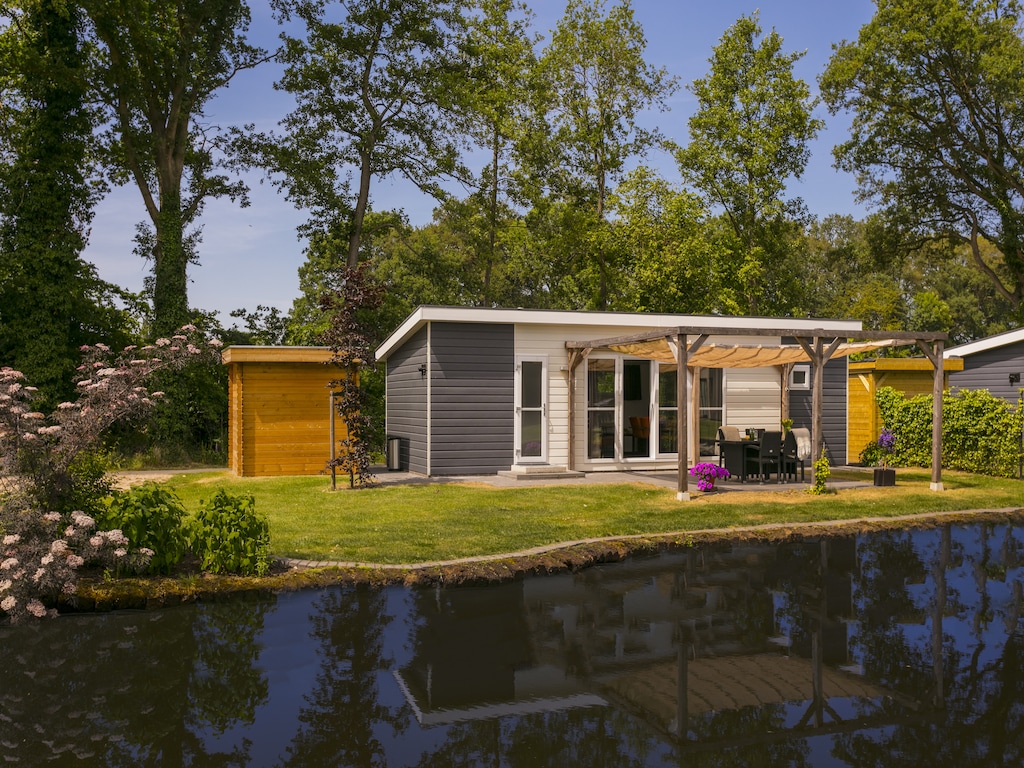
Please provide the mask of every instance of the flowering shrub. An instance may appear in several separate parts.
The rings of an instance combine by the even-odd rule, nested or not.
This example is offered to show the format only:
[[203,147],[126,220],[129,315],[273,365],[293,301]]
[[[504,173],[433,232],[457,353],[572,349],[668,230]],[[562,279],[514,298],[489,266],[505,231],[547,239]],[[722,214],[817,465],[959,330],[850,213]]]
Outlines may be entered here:
[[886,468],[888,460],[891,455],[894,451],[896,443],[896,437],[892,430],[887,428],[883,428],[877,441],[879,452],[879,460],[882,468]]
[[119,529],[136,545],[150,548],[154,553],[149,562],[149,570],[154,572],[170,573],[172,567],[181,561],[187,550],[187,536],[183,522],[185,511],[179,499],[175,493],[154,483],[146,483],[127,492],[114,495],[105,511],[98,516],[101,523],[108,527]]
[[61,595],[66,596],[74,595],[78,569],[87,564],[114,566],[122,570],[137,571],[145,567],[154,552],[144,548],[133,551],[121,530],[97,531],[95,520],[81,511],[73,511],[67,520],[54,511],[31,517],[31,525],[26,525],[20,533],[9,533],[3,536],[0,548],[0,607],[13,622],[31,616],[38,618],[55,615],[57,610],[51,607]]
[[731,476],[728,470],[715,464],[705,462],[694,465],[690,471],[691,476],[697,478],[697,488],[701,491],[709,491],[714,489],[716,479],[727,479]]
[[144,413],[162,393],[147,391],[146,382],[155,371],[179,368],[202,355],[215,354],[220,341],[202,342],[193,326],[185,326],[180,334],[145,347],[128,347],[119,354],[102,344],[82,347],[83,360],[76,376],[77,398],[60,404],[48,415],[33,409],[37,389],[26,384],[24,374],[8,367],[0,368],[0,533],[3,537],[0,564],[0,607],[13,621],[29,615],[41,617],[49,613],[46,602],[74,592],[78,568],[87,563],[110,564],[121,570],[143,567],[153,553],[147,549],[133,550],[122,530],[98,531],[91,513],[99,510],[109,491],[101,465],[88,459],[99,448],[107,429],[116,423]]

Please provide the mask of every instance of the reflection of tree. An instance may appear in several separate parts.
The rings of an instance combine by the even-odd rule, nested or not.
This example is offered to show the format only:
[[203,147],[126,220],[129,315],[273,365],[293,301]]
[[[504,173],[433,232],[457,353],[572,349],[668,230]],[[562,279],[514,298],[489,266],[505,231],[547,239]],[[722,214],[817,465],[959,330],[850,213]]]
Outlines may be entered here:
[[362,587],[346,590],[326,590],[319,602],[319,611],[312,617],[313,637],[319,641],[321,666],[314,689],[305,696],[307,705],[297,717],[304,727],[292,738],[284,764],[293,768],[307,766],[311,768],[356,766],[360,768],[385,765],[384,743],[381,737],[381,726],[390,726],[394,733],[403,730],[407,717],[380,702],[378,686],[379,675],[390,666],[383,647],[384,629],[391,619],[385,614],[386,594],[383,590]]
[[[688,768],[724,768],[728,766],[742,766],[752,768],[773,768],[778,765],[798,768],[809,765],[807,744],[803,739],[794,738],[771,741],[770,736],[786,730],[786,707],[781,704],[768,704],[762,706],[720,711],[691,722],[691,729],[697,743],[714,743],[724,745],[719,749],[698,751],[681,755],[679,765]],[[725,746],[737,742],[749,742],[744,746]],[[766,741],[757,741],[759,736],[769,737]]]
[[472,768],[491,766],[506,768],[532,768],[539,765],[560,766],[602,766],[627,768],[644,765],[643,755],[646,744],[637,744],[634,733],[631,739],[629,718],[616,710],[601,708],[583,708],[463,723],[450,727],[445,740],[439,747],[423,755],[418,765],[422,768],[441,766],[448,768]]
[[0,664],[5,680],[18,682],[0,689],[0,754],[6,760],[18,759],[23,766],[47,763],[118,766],[168,766],[172,765],[243,766],[249,762],[246,745],[229,753],[210,753],[203,734],[208,728],[220,732],[237,722],[251,722],[257,705],[266,700],[266,683],[255,667],[264,614],[275,599],[266,597],[239,607],[245,618],[224,616],[225,604],[206,607],[190,606],[156,612],[65,617],[49,622],[5,628],[0,633]]
[[198,727],[207,727],[220,734],[237,723],[252,724],[257,706],[268,698],[268,682],[256,664],[259,650],[258,639],[264,625],[264,616],[270,604],[263,597],[252,599],[236,598],[228,602],[201,607],[194,628],[196,658],[189,693],[193,703],[192,722]]

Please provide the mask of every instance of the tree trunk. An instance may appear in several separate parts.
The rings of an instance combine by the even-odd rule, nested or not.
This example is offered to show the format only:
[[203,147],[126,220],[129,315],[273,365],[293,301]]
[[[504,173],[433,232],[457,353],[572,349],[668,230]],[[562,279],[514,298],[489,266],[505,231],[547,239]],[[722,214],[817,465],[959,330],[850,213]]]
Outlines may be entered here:
[[154,250],[154,287],[153,291],[154,333],[158,335],[168,335],[189,322],[189,312],[187,296],[187,266],[188,258],[183,243],[183,226],[180,195],[177,189],[161,191],[159,214],[155,220],[156,236]]

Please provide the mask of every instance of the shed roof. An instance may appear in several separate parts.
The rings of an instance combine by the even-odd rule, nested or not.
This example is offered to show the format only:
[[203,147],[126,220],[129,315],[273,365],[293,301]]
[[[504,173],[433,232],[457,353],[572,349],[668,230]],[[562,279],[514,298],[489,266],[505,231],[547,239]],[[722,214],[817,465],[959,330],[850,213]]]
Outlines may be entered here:
[[962,357],[1024,341],[1024,328],[1020,328],[998,334],[961,345],[948,348],[944,351],[944,357],[948,358],[955,357]]
[[298,346],[268,346],[232,345],[223,350],[222,355],[223,364],[252,362],[275,363],[325,363],[331,360],[332,352],[329,347]]

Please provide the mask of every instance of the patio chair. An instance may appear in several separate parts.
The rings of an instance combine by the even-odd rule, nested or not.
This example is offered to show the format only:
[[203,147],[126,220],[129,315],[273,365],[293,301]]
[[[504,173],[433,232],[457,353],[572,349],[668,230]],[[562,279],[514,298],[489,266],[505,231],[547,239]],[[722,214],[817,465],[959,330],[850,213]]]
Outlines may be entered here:
[[[727,425],[723,425],[718,428],[717,439],[719,446],[719,467],[726,466],[726,455],[727,451],[725,446],[723,446],[723,442],[737,442],[741,440],[742,436],[739,427]],[[738,472],[735,474],[742,474],[742,472]],[[729,467],[732,473],[733,468]]]
[[791,475],[795,480],[799,468],[801,483],[805,478],[805,462],[810,458],[811,446],[810,431],[805,428],[796,428],[790,430],[786,435],[783,446],[783,458],[785,474],[787,478]]
[[782,431],[764,431],[760,438],[758,447],[756,451],[752,450],[746,455],[745,466],[745,475],[754,474],[754,469],[762,484],[769,478],[773,467],[777,475],[777,482],[781,483],[784,470],[782,455]]

